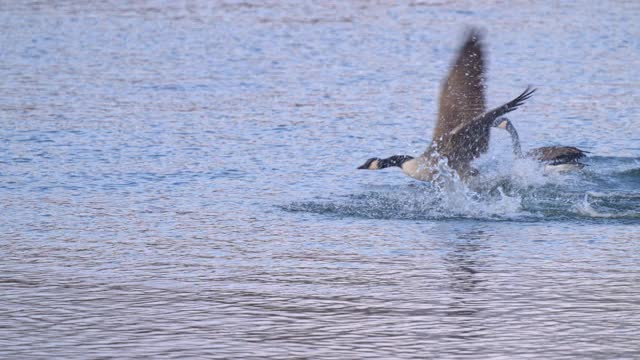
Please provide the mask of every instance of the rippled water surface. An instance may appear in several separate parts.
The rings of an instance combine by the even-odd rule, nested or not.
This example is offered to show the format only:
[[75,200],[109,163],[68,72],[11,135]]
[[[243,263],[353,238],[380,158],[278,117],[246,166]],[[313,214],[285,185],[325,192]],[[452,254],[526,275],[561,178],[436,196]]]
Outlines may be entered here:
[[[185,4],[152,0],[144,2],[3,2],[0,7],[0,349],[1,358],[335,358],[635,358],[640,356],[640,20],[640,5],[634,1],[583,2],[552,5],[511,2],[352,1],[192,2]],[[428,144],[434,124],[440,83],[468,23],[485,27],[488,57],[488,103],[492,107],[512,98],[530,84],[540,90],[512,116],[525,149],[554,144],[575,145],[591,152],[584,172],[546,175],[538,164],[512,158],[506,133],[493,130],[491,150],[475,163],[482,175],[471,183],[420,184],[391,169],[375,172],[354,170],[369,157],[421,153]]]

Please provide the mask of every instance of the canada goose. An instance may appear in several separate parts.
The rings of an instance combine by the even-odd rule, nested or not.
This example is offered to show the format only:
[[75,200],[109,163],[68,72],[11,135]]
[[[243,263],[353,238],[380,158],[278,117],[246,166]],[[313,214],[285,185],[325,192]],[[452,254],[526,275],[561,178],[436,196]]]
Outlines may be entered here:
[[508,118],[501,117],[494,120],[494,127],[507,130],[511,137],[513,150],[516,157],[521,158],[529,158],[540,162],[545,163],[545,172],[558,171],[570,171],[582,169],[585,165],[578,161],[585,157],[588,152],[575,147],[567,146],[549,146],[541,147],[530,150],[525,154],[522,153],[518,132]]
[[369,159],[357,169],[377,170],[395,166],[400,167],[405,174],[413,178],[424,181],[431,181],[438,173],[438,165],[443,158],[450,168],[456,171],[462,179],[476,173],[469,163],[487,151],[491,127],[495,119],[518,108],[532,95],[535,89],[528,88],[516,98],[501,106],[486,112],[485,106],[484,73],[485,66],[481,36],[478,30],[471,28],[442,86],[440,96],[438,118],[431,143],[423,154],[415,158],[408,155],[396,155],[385,159],[375,158]]

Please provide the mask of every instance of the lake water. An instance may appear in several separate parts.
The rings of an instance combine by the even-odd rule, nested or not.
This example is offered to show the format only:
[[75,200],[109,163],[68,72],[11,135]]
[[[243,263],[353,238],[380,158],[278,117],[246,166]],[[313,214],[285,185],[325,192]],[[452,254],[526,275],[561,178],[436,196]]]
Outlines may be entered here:
[[[185,4],[154,0],[142,2],[1,2],[0,12],[0,358],[14,358],[301,358],[324,359],[371,358],[638,358],[640,353],[640,3],[633,1],[580,2],[554,5],[516,2],[344,1],[192,1]],[[518,95],[529,84],[539,89],[525,106],[511,114],[525,149],[554,144],[575,145],[591,152],[581,173],[545,176],[538,164],[512,158],[507,133],[493,130],[491,150],[475,164],[483,174],[474,186],[453,182],[444,188],[411,180],[396,169],[375,172],[354,170],[369,157],[422,153],[434,128],[439,86],[469,23],[485,28],[488,59],[488,106],[496,106]]]

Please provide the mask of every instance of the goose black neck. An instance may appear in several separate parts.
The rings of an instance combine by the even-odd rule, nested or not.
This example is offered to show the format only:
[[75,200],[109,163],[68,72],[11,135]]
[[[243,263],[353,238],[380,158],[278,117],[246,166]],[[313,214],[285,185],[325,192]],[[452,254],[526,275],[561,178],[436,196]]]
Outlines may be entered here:
[[509,120],[505,120],[507,121],[506,129],[509,133],[511,137],[513,151],[515,155],[516,156],[520,158],[524,157],[523,156],[518,133],[514,126],[512,124]]
[[408,155],[395,155],[385,159],[380,159],[378,163],[379,168],[383,168],[392,167],[394,166],[401,167],[403,163],[409,160],[413,159],[413,157]]

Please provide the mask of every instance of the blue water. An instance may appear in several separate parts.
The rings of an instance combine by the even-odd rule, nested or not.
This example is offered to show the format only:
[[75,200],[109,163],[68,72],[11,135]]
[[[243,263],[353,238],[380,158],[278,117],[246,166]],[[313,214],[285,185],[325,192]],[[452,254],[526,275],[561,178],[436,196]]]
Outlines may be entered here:
[[[633,1],[584,2],[550,5],[525,2],[454,3],[421,1],[233,2],[193,1],[186,5],[154,0],[143,2],[6,2],[0,10],[0,358],[334,358],[637,358],[640,317],[640,16],[640,5]],[[491,150],[475,164],[483,174],[471,184],[436,185],[417,182],[392,169],[376,172],[355,170],[367,157],[422,153],[434,127],[439,86],[468,23],[486,29],[489,107],[502,104],[531,84],[539,89],[526,105],[511,115],[525,149],[556,144],[577,146],[591,152],[584,172],[546,176],[539,164],[512,158],[506,133],[492,130]]]

